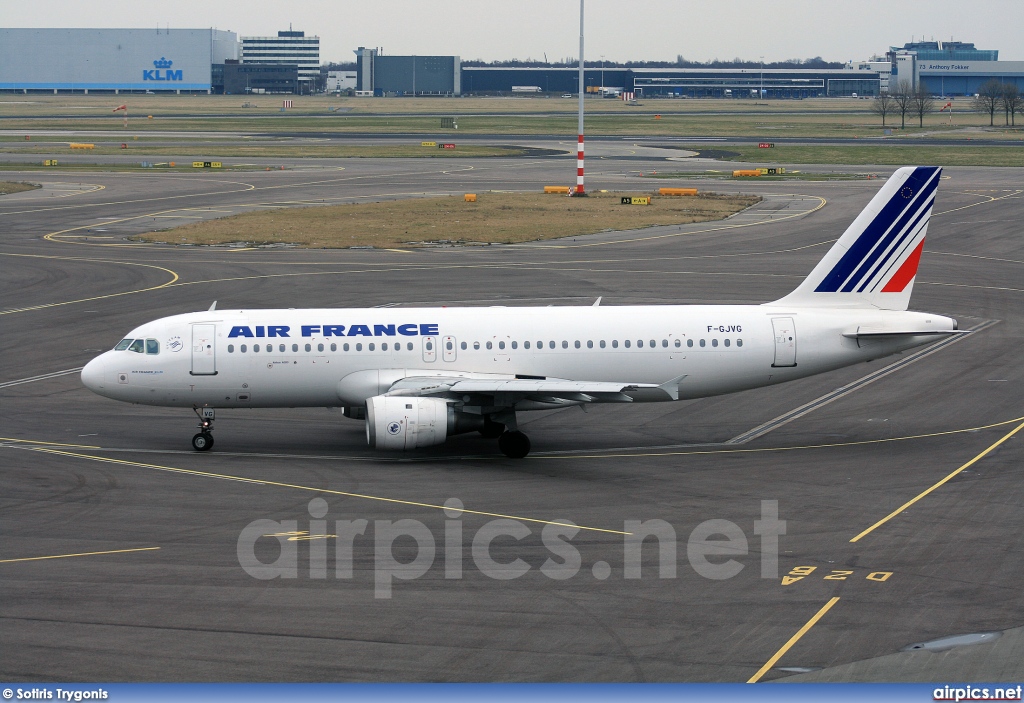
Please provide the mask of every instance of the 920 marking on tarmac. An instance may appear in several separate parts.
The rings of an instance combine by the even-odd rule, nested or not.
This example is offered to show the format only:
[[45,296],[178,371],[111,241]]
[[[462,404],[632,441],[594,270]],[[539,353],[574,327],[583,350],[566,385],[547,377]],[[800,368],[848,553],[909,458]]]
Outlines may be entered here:
[[[815,566],[797,566],[790,570],[788,574],[782,577],[781,582],[781,586],[789,586],[813,574],[819,568]],[[855,570],[830,570],[828,573],[822,576],[822,580],[837,581],[844,581],[853,578],[860,578],[855,575]],[[894,572],[884,571],[876,571],[868,573],[864,577],[865,580],[877,582],[887,582]]]

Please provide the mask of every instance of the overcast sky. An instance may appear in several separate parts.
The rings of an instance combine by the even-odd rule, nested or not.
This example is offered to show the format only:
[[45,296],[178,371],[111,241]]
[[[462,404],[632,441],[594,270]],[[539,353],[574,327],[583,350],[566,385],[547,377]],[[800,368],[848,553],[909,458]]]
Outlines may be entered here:
[[[820,56],[831,61],[860,60],[916,38],[973,41],[979,48],[1000,50],[1000,60],[1024,60],[1024,0],[587,0],[587,60],[674,60],[678,54],[692,60],[766,57],[766,61]],[[321,61],[351,61],[356,46],[381,47],[388,54],[456,54],[465,59],[547,58],[551,61],[578,55],[578,0],[423,0],[175,0],[160,2],[129,0],[0,0],[0,27],[215,27],[246,35],[271,35],[290,26],[321,37]]]

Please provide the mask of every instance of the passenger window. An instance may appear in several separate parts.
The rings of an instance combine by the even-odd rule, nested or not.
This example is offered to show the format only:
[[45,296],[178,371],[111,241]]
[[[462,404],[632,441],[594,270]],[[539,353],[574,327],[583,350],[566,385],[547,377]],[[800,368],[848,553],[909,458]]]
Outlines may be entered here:
[[[432,351],[433,349],[433,342],[428,340],[425,345],[426,350],[428,351]],[[357,344],[357,348],[358,350],[358,346]],[[371,345],[371,349],[372,351],[372,347]]]
[[618,348],[618,340],[613,340],[612,343],[612,347],[614,348]]
[[577,349],[581,348],[581,343],[579,340],[575,340],[574,345],[575,348]]
[[371,351],[375,351],[375,344],[373,343],[369,343],[368,346],[368,350]]
[[505,343],[504,341],[500,341],[498,345],[499,349],[503,350],[504,348],[505,350]]
[[266,351],[269,353],[273,351],[273,345],[271,344],[267,344],[266,347]]
[[298,352],[299,349],[298,344],[294,344],[293,342],[292,347],[292,352]]
[[517,349],[518,347],[518,343],[515,341],[514,340],[511,344],[512,349]]
[[[382,351],[387,351],[388,349],[388,344],[386,343],[382,343],[381,347]],[[449,344],[449,350],[451,347],[449,342]]]
[[227,348],[228,353],[233,353],[234,351],[234,345],[230,344],[227,347]]
[[737,347],[741,347],[743,346],[743,342],[742,339],[737,339],[736,344]]
[[360,343],[356,343],[355,347],[355,351],[360,352],[358,351],[362,351],[362,344]]
[[656,346],[656,341],[654,340],[650,340],[650,346],[651,348],[655,348]]
[[637,344],[638,348],[642,348],[644,345],[644,344],[643,340],[637,340]]
[[[446,341],[445,345],[446,349],[446,350],[451,351],[453,348],[453,343],[450,341]],[[386,350],[386,344],[382,344],[382,348]]]
[[344,343],[342,349],[343,347],[343,351],[348,352],[350,349],[350,347],[348,343]]
[[412,342],[408,342],[407,345],[407,350],[412,352],[414,347]]
[[306,343],[304,346],[304,348],[306,352],[310,352],[312,350],[311,345],[312,344]]
[[473,346],[474,350],[479,350],[480,348],[480,343],[478,342],[474,342]]
[[587,343],[587,347],[588,349],[592,349],[594,346],[593,342],[592,340],[588,340]]
[[712,347],[718,347],[718,341],[717,339],[713,339],[712,342]]
[[279,347],[279,351],[280,353],[284,353],[286,351],[286,347],[285,344],[280,344]]
[[563,340],[562,343],[562,347],[563,349],[567,349],[568,347],[568,342],[565,340]]
[[332,343],[330,347],[330,348],[332,352],[336,352],[337,350],[337,345],[336,343]]
[[466,350],[467,348],[467,344],[464,340],[463,342],[461,342],[460,346],[462,350]]
[[681,340],[677,338],[677,339],[674,340],[674,346],[677,348],[681,347]]
[[531,348],[531,344],[530,341],[525,341],[524,343],[524,347],[525,349],[529,349]]
[[139,339],[133,341],[129,347],[129,351],[131,351],[139,353],[143,353],[144,349],[144,339]]
[[725,339],[724,341],[724,345],[725,347],[729,347],[730,345],[730,341],[729,339]]
[[706,346],[706,341],[703,339],[702,338],[699,342],[699,346],[703,348],[704,347]]
[[602,349],[606,347],[606,343],[605,340],[600,340],[599,345]]
[[146,353],[150,355],[154,355],[159,354],[159,344],[158,340],[154,339],[146,339]]
[[491,341],[487,341],[486,344],[486,348],[489,350],[493,348],[493,344]]
[[626,348],[630,348],[631,344],[631,341],[627,339],[628,340],[624,340],[624,345]]
[[694,346],[694,342],[693,339],[688,339],[687,342],[687,346],[691,348]]
[[260,350],[260,345],[258,344],[254,344],[253,347],[253,351],[254,353],[258,353]]
[[122,351],[127,349],[131,344],[133,340],[131,339],[123,339],[115,346],[114,351]]
[[247,350],[247,345],[243,344],[240,347],[240,351],[241,353],[245,353]]
[[663,347],[666,348],[668,347],[668,341],[667,339],[663,339],[662,344]]

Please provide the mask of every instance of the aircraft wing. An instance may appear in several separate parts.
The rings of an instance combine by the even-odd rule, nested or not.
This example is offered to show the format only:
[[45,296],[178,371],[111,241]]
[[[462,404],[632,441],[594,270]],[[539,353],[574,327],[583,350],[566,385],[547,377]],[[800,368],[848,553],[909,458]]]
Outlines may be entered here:
[[662,384],[650,384],[619,382],[575,381],[564,379],[484,378],[453,377],[409,377],[401,379],[392,386],[387,395],[450,397],[464,400],[467,395],[472,399],[488,398],[488,405],[511,406],[522,400],[559,403],[621,403],[639,400],[678,400],[678,383],[684,376],[672,379]]

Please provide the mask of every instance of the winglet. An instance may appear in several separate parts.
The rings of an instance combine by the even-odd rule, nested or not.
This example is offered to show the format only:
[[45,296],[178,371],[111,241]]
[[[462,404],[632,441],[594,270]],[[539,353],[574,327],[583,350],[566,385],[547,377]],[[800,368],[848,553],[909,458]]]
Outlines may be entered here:
[[215,300],[210,307],[209,309],[208,307],[208,311],[213,311],[216,309],[217,301]]
[[596,307],[600,306],[603,296],[597,298],[595,302],[595,303],[591,306]]

